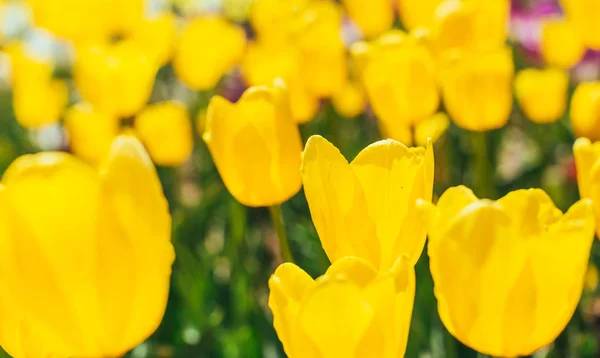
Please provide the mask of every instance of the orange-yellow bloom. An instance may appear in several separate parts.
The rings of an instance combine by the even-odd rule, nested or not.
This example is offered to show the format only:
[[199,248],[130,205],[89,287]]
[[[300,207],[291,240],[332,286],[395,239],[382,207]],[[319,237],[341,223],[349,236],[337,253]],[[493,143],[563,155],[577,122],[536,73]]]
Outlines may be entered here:
[[407,29],[412,30],[419,28],[429,28],[432,26],[434,19],[434,15],[437,8],[444,0],[398,0],[398,13],[403,24]]
[[583,286],[594,233],[595,223],[591,200],[587,199],[576,202],[564,216],[544,191],[537,189],[515,191],[496,201],[480,200],[468,189],[462,186],[449,189],[441,197],[437,205],[420,202],[427,224],[429,237],[428,250],[440,318],[449,332],[463,343],[484,354],[499,357],[526,356],[551,343],[566,326],[577,306]]
[[394,14],[392,2],[388,0],[343,0],[343,3],[350,17],[358,26],[361,30],[364,36],[368,38],[378,36],[392,27],[394,20]]
[[361,258],[346,257],[333,263],[324,275],[315,280],[294,264],[286,263],[279,266],[269,281],[270,294],[269,304],[274,316],[274,325],[288,358],[320,357],[325,358],[356,358],[369,357],[390,358],[403,357],[406,347],[412,312],[415,290],[414,268],[403,258],[399,258],[391,270],[379,275],[375,268]]
[[252,87],[246,91],[238,102],[234,104],[222,97],[216,96],[212,98],[208,107],[205,131],[203,137],[211,153],[225,185],[231,194],[242,204],[255,207],[279,204],[287,200],[299,191],[301,186],[300,169],[302,146],[299,130],[291,114],[286,88],[279,80],[272,87],[262,86]]
[[163,316],[167,302],[174,251],[170,241],[171,221],[166,200],[153,164],[140,143],[132,137],[117,137],[104,163],[98,170],[68,153],[49,152],[23,156],[17,159],[4,174],[0,187],[0,270],[2,277],[0,288],[0,312],[3,318],[0,333],[0,345],[14,357],[112,357],[121,356],[148,338],[158,326]]
[[305,192],[312,218],[324,249],[332,263],[346,256],[362,257],[377,269],[388,270],[401,255],[407,255],[410,262],[416,263],[421,253],[425,240],[425,232],[417,217],[416,202],[418,198],[431,201],[433,186],[434,162],[432,146],[411,148],[393,140],[383,140],[368,146],[349,164],[337,148],[320,136],[313,136],[308,140],[303,156],[301,172]]
[[567,100],[568,83],[569,81],[568,76],[564,71],[556,69],[549,69],[539,70],[531,68],[520,71],[516,76],[515,81],[515,89],[518,102],[528,118],[537,123],[550,123],[558,120],[565,112]]

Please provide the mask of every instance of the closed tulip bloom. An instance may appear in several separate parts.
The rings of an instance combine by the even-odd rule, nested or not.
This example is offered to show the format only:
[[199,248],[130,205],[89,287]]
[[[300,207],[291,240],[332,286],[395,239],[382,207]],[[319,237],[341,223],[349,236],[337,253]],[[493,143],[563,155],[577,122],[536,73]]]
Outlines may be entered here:
[[564,113],[566,108],[568,85],[569,81],[568,76],[564,71],[557,69],[546,69],[540,70],[531,68],[520,71],[516,76],[515,81],[515,89],[518,102],[528,118],[537,123],[550,123],[558,120]]
[[153,18],[146,19],[135,29],[130,37],[134,41],[140,43],[146,51],[154,55],[158,64],[163,65],[167,64],[171,60],[175,48],[176,28],[176,18],[174,14],[170,12],[164,12]]
[[[600,218],[600,164],[600,142],[596,142],[592,143],[588,138],[578,138],[575,143],[573,148],[575,161],[577,172],[577,179],[581,198],[587,198],[592,200],[594,204],[597,222]],[[600,229],[598,227],[596,232],[600,233]]]
[[439,104],[439,96],[434,59],[428,49],[422,44],[398,30],[392,30],[373,43],[368,46],[365,55],[366,59],[363,64],[362,79],[367,95],[375,113],[384,128],[400,125],[406,127],[426,118],[436,112]]
[[174,69],[177,75],[187,86],[193,89],[205,91],[215,87],[225,73],[233,69],[241,59],[246,45],[246,34],[242,28],[229,22],[224,18],[216,16],[200,17],[190,23],[183,32],[179,41],[173,62]]
[[546,63],[550,66],[557,67],[563,69],[569,69],[578,63],[582,58],[585,52],[585,48],[571,23],[564,20],[552,19],[554,20],[548,20],[543,24],[541,42],[540,46],[542,55]]
[[171,219],[158,177],[150,159],[139,142],[132,137],[117,137],[104,163],[98,170],[68,153],[50,152],[23,156],[17,159],[4,174],[0,187],[1,270],[2,275],[0,308],[3,319],[0,340],[2,347],[14,357],[114,357],[121,356],[142,342],[153,333],[161,321],[167,301],[174,251],[170,241]]
[[446,113],[439,112],[433,115],[419,123],[415,128],[414,135],[414,141],[416,145],[421,146],[426,146],[428,141],[430,140],[434,143],[446,132],[450,124],[450,120]]
[[354,82],[349,80],[343,88],[332,96],[332,104],[337,113],[347,118],[352,118],[362,114],[366,106],[366,97],[362,86]]
[[93,164],[99,164],[106,156],[109,152],[112,142],[117,136],[120,130],[120,123],[116,118],[96,111],[88,104],[80,103],[70,108],[65,114],[64,125],[66,131],[68,135],[71,151],[76,155]]
[[182,164],[190,157],[193,147],[193,133],[190,119],[187,108],[181,103],[176,101],[171,101],[149,105],[136,117],[134,127],[137,133],[147,149],[152,159],[156,164],[164,166],[177,166]]
[[600,82],[588,82],[586,83],[580,83],[577,87],[571,99],[570,116],[571,124],[577,137],[586,137],[595,141],[600,139]]
[[407,29],[412,30],[419,28],[429,28],[432,26],[434,19],[434,15],[437,8],[444,0],[398,0],[398,13],[403,24]]
[[574,27],[579,37],[585,46],[589,47],[596,50],[600,49],[600,23],[598,20],[598,15],[600,12],[600,2],[593,0],[562,0],[560,1],[568,19]]
[[497,201],[479,200],[470,189],[461,186],[449,189],[440,198],[437,206],[423,202],[419,204],[426,219],[429,237],[428,250],[440,318],[451,334],[468,346],[484,354],[499,357],[527,356],[552,342],[567,325],[577,306],[582,290],[594,233],[595,223],[591,201],[586,199],[576,202],[564,216],[544,191],[537,189],[514,191]]
[[394,20],[394,12],[392,2],[387,0],[377,0],[373,1],[367,0],[343,0],[343,4],[350,17],[358,26],[361,30],[364,36],[368,38],[378,36],[392,27]]
[[145,106],[151,94],[156,74],[159,66],[154,55],[144,50],[144,46],[130,40],[126,40],[113,44],[96,45],[82,48],[78,51],[76,62],[74,66],[74,79],[79,92],[85,101],[93,105],[96,110],[122,118],[133,116]]
[[308,141],[304,152],[301,171],[303,184],[311,215],[323,247],[332,263],[346,256],[356,256],[365,259],[376,269],[385,271],[391,267],[399,256],[406,255],[411,263],[416,263],[422,251],[425,240],[425,231],[418,218],[415,203],[418,198],[431,202],[433,186],[434,162],[433,150],[429,142],[427,147],[410,148],[393,140],[382,140],[367,147],[349,164],[337,148],[320,136],[312,136]]
[[278,0],[254,0],[250,9],[250,23],[253,29],[261,40],[269,43],[285,43],[298,34],[301,27],[302,19],[304,11],[312,0],[288,0],[284,1]]
[[514,72],[514,66],[511,51],[508,47],[503,49],[487,53],[468,54],[464,53],[450,60],[442,72],[442,90],[445,106],[453,121],[462,128],[473,131],[484,131],[499,128],[505,125],[510,116],[513,100],[512,83]]
[[374,357],[389,358],[404,357],[412,313],[415,290],[414,268],[403,258],[399,258],[391,270],[379,275],[376,269],[363,259],[352,257],[346,257],[332,264],[324,275],[315,280],[293,263],[285,263],[279,266],[269,281],[270,294],[269,304],[274,316],[274,326],[288,358],[318,357],[325,358],[343,357],[348,358]]
[[262,86],[252,87],[246,90],[238,102],[234,104],[219,96],[212,97],[208,107],[206,123],[203,138],[209,149],[225,185],[231,194],[244,205],[256,207],[279,204],[287,200],[299,191],[301,184],[300,171],[302,145],[299,131],[291,114],[288,97],[284,86],[279,80],[272,87]]

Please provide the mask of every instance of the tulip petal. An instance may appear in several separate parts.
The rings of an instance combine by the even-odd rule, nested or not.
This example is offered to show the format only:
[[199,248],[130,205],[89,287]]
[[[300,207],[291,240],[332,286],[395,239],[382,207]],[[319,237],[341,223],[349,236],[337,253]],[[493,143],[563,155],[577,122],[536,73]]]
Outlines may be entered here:
[[377,272],[369,262],[361,258],[348,256],[335,261],[328,269],[325,275],[333,277],[341,276],[347,279],[361,287],[367,286],[377,276]]
[[323,247],[329,258],[333,262],[345,256],[358,256],[363,258],[374,265],[379,264],[379,246],[370,240],[376,240],[375,229],[370,215],[365,211],[366,203],[362,189],[354,173],[338,149],[321,136],[312,136],[306,144],[301,169],[305,193],[313,220]]
[[586,138],[577,138],[573,147],[574,157],[577,170],[577,176],[580,194],[584,198],[591,198],[591,186],[592,170],[598,161],[597,158],[600,158],[600,142],[592,144],[590,140]]

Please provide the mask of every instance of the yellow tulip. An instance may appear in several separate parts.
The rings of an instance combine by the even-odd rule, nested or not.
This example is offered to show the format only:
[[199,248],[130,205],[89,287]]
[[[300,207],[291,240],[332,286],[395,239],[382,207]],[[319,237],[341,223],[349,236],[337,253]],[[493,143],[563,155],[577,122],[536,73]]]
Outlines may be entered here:
[[415,201],[419,198],[431,202],[433,186],[434,162],[433,150],[429,142],[427,147],[410,148],[393,140],[383,140],[368,146],[349,164],[337,148],[320,136],[312,136],[306,144],[301,169],[304,188],[312,218],[324,249],[332,263],[346,256],[356,256],[367,260],[373,267],[384,271],[390,268],[399,256],[406,255],[411,263],[416,263],[422,251],[425,240],[425,230],[418,220]]
[[542,34],[540,47],[543,58],[548,65],[564,69],[569,69],[578,63],[582,58],[585,52],[585,48],[571,23],[567,21],[554,19],[545,21],[542,28]]
[[404,357],[411,319],[415,290],[414,268],[401,257],[391,270],[380,275],[370,264],[362,259],[353,257],[345,257],[332,264],[326,273],[315,281],[301,269],[292,263],[285,263],[279,266],[269,281],[270,294],[269,304],[274,316],[274,325],[288,358],[320,357],[325,358],[357,358],[368,357],[389,358]]
[[352,118],[362,114],[366,106],[366,98],[363,87],[349,80],[343,88],[332,96],[332,103],[337,113],[347,118]]
[[385,34],[375,42],[366,46],[363,45],[364,51],[361,55],[363,59],[356,59],[361,63],[358,67],[362,69],[361,77],[369,100],[375,113],[384,128],[406,127],[426,118],[436,112],[439,104],[439,96],[434,59],[428,49],[422,44],[398,30],[394,30]]
[[571,101],[570,114],[570,118],[573,129],[577,137],[586,137],[592,140],[600,140],[600,82],[580,83],[573,94]]
[[446,132],[449,126],[450,122],[447,114],[439,112],[433,115],[419,123],[415,126],[414,141],[418,146],[426,146],[429,139],[434,143]]
[[145,145],[151,157],[156,164],[164,166],[176,166],[180,165],[188,159],[191,154],[193,147],[193,132],[190,119],[187,108],[180,102],[172,101],[149,105],[136,117],[134,127],[140,138]]
[[150,159],[139,142],[132,137],[118,137],[113,143],[109,154],[99,171],[67,153],[51,152],[23,156],[17,159],[4,174],[0,187],[1,272],[2,276],[0,310],[3,318],[0,333],[0,345],[14,357],[120,357],[151,335],[160,323],[166,306],[174,251],[170,241],[171,219],[158,177]]
[[437,8],[444,0],[398,0],[398,12],[403,25],[409,30],[413,30],[419,28],[429,28],[432,26],[434,19],[434,15]]
[[[591,199],[594,203],[595,211],[597,220],[600,220],[600,173],[599,169],[600,155],[600,142],[596,142],[592,143],[588,138],[578,138],[575,143],[573,148],[575,161],[577,172],[577,178],[579,189],[580,197]],[[597,232],[600,238],[600,228],[597,228]]]
[[516,76],[515,81],[515,89],[518,102],[528,118],[537,123],[550,123],[558,120],[564,113],[566,108],[568,87],[569,81],[568,76],[564,71],[556,69],[549,69],[539,70],[531,68],[520,71]]
[[487,53],[468,54],[464,53],[449,60],[443,70],[441,79],[444,104],[453,121],[462,128],[473,131],[484,131],[499,128],[505,125],[510,116],[513,100],[512,83],[514,72],[514,66],[511,51],[508,47],[503,49]]
[[68,89],[66,83],[62,80],[53,78],[54,65],[50,61],[32,56],[25,52],[23,45],[17,45],[8,50],[12,65],[13,107],[17,121],[25,128],[37,128],[58,122],[68,102]]
[[585,290],[590,292],[594,292],[598,286],[600,279],[597,267],[593,264],[589,264],[585,277]]
[[297,35],[301,30],[304,11],[312,0],[254,0],[250,9],[250,22],[259,39],[266,42],[273,43],[289,43],[290,39]]
[[118,120],[112,116],[103,114],[96,111],[88,104],[80,103],[68,110],[65,115],[64,123],[65,129],[68,135],[71,149],[74,154],[93,164],[99,164],[106,156],[109,152],[112,142],[117,136],[120,130],[120,124]]
[[597,16],[600,12],[600,2],[593,0],[560,0],[561,3],[568,19],[574,27],[579,37],[585,46],[589,47],[596,50],[600,49],[600,23]]
[[451,334],[468,346],[484,354],[499,357],[527,356],[552,342],[566,326],[577,306],[582,290],[594,233],[595,223],[591,201],[586,199],[579,201],[565,214],[555,207],[548,195],[540,189],[514,191],[497,201],[479,200],[470,189],[461,186],[452,188],[444,193],[436,206],[423,202],[419,203],[427,222],[429,238],[428,251],[440,318]]
[[378,36],[392,27],[394,20],[394,12],[392,2],[387,0],[343,0],[342,2],[351,19],[356,23],[361,30],[364,36],[368,38]]
[[189,87],[193,89],[205,91],[215,87],[223,76],[235,66],[242,59],[246,43],[246,34],[242,28],[229,22],[224,18],[216,16],[208,16],[199,18],[190,23],[182,33],[173,62],[174,69],[178,77]]
[[242,204],[255,207],[279,204],[287,200],[299,191],[301,184],[300,170],[302,146],[299,130],[292,117],[285,87],[279,80],[272,87],[258,86],[249,88],[235,105],[221,96],[212,97],[208,107],[206,123],[203,138],[209,149],[225,185],[231,194]]
[[129,38],[133,41],[140,43],[143,48],[148,52],[154,54],[157,62],[161,65],[165,65],[170,61],[174,51],[175,46],[176,28],[176,16],[170,12],[164,12],[154,18],[146,19],[137,27],[133,30],[132,34]]
[[100,112],[123,118],[132,116],[145,106],[151,94],[158,66],[153,55],[149,53],[139,44],[130,40],[126,40],[113,44],[94,45],[81,48],[78,52],[76,62],[73,69],[75,83],[83,99]]

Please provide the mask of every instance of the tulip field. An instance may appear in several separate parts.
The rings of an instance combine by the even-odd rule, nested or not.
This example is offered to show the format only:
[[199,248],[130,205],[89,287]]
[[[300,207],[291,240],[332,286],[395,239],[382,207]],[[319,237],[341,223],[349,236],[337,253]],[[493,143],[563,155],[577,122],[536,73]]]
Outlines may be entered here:
[[600,358],[600,0],[0,0],[0,358]]

